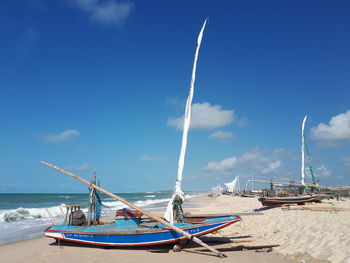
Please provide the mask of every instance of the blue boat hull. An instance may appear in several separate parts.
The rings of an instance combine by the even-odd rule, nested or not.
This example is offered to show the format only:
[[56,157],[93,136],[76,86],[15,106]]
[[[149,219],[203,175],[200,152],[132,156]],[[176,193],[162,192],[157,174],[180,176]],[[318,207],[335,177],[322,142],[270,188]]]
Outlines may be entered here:
[[[121,225],[114,225],[82,226],[54,225],[44,230],[46,236],[58,240],[94,245],[109,246],[143,246],[173,243],[180,240],[187,239],[186,237],[180,234],[175,231],[171,230],[160,224],[153,223],[149,223],[137,225],[129,222],[125,222]],[[174,225],[195,236],[200,236],[228,226],[241,220],[239,216],[227,216],[225,217],[209,218],[205,220],[205,222],[199,224],[179,223]]]

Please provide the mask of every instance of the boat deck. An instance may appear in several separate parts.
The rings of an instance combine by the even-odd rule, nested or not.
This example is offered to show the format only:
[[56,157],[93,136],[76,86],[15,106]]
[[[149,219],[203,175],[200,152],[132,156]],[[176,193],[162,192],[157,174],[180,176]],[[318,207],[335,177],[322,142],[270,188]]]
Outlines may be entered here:
[[[127,220],[121,219],[117,219],[114,223],[110,223],[102,225],[82,226],[73,226],[66,224],[54,225],[49,228],[49,230],[54,231],[70,232],[89,233],[131,233],[161,231],[169,231],[169,228],[157,222],[141,222],[139,225],[136,221],[138,220],[128,219]],[[175,226],[183,229],[192,228],[196,225],[201,226],[201,225],[214,224],[224,221],[228,220],[232,220],[232,216],[225,216],[227,217],[211,218],[207,218],[202,222],[197,224],[189,223],[174,223]]]

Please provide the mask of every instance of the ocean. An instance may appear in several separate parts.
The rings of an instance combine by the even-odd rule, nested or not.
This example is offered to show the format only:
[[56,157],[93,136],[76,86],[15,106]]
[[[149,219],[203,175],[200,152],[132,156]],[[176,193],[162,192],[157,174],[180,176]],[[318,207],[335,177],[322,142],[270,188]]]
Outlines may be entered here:
[[[46,211],[47,208],[58,223],[63,222],[61,213],[60,206],[69,205],[82,205],[81,207],[84,212],[87,212],[88,194],[10,194],[0,194],[0,245],[17,241],[39,237],[43,234],[43,230],[52,223]],[[121,197],[148,211],[165,210],[167,203],[171,197],[172,191],[160,191],[158,192],[122,193],[116,193]],[[114,215],[117,209],[126,207],[124,204],[102,193],[101,197],[103,206],[102,209],[102,216]],[[194,192],[186,192],[186,198],[202,195],[206,193]]]

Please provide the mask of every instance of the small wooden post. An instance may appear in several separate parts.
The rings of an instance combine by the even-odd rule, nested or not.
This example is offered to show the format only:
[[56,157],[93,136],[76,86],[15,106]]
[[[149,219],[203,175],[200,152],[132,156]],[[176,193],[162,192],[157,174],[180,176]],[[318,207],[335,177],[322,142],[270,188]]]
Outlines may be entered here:
[[54,226],[55,224],[56,226],[56,223],[52,215],[46,207],[46,212],[47,212]]

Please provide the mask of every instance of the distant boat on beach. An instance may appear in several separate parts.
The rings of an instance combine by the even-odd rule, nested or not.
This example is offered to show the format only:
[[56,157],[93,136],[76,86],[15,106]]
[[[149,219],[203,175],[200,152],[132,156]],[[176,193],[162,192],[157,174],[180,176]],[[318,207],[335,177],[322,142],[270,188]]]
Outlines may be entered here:
[[[259,198],[259,201],[265,206],[271,206],[287,204],[303,204],[307,202],[319,202],[323,199],[327,198],[329,196],[325,194],[318,193],[318,189],[319,187],[315,179],[311,163],[311,159],[305,139],[304,129],[306,120],[307,120],[307,116],[305,116],[302,122],[302,129],[301,136],[302,140],[301,147],[301,180],[300,184],[293,183],[294,187],[298,186],[299,190],[299,194],[293,193],[295,194],[288,193],[288,191],[281,196],[269,196],[271,197],[264,196]],[[305,149],[307,154],[308,165],[312,179],[312,185],[309,185],[309,189],[305,181]],[[273,186],[272,182],[269,183]]]

